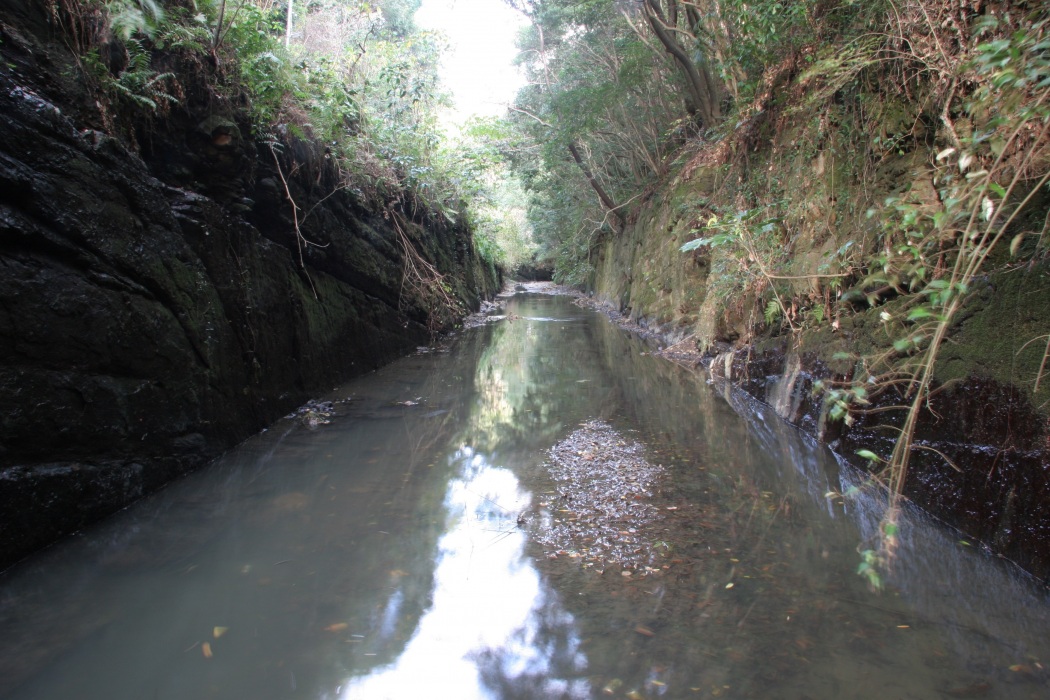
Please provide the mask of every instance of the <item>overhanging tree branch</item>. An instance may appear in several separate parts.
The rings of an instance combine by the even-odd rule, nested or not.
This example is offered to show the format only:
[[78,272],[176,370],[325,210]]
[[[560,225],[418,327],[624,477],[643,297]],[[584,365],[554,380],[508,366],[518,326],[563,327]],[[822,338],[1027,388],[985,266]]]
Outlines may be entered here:
[[617,228],[621,230],[624,224],[624,220],[618,212],[619,207],[597,179],[587,163],[582,157],[575,143],[569,142],[568,148],[574,160],[584,174],[592,188],[596,193],[599,199],[607,210],[614,215],[617,223]]

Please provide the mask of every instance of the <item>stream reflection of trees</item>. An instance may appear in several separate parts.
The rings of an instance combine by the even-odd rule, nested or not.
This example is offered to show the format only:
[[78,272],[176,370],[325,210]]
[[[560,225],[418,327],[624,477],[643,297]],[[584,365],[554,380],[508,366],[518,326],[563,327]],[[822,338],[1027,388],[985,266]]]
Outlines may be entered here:
[[614,399],[605,363],[600,362],[592,335],[596,324],[584,321],[584,312],[568,305],[566,299],[540,295],[516,298],[508,308],[513,315],[492,328],[492,339],[479,358],[474,382],[478,395],[465,432],[476,449],[488,452],[533,451],[551,446],[580,421],[611,409]]

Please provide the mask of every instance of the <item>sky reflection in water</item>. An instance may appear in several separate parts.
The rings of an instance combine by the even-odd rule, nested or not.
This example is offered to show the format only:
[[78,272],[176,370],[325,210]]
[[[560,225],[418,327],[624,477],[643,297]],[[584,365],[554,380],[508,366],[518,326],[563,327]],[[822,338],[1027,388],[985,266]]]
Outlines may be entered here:
[[[510,470],[490,465],[486,456],[464,446],[451,457],[459,472],[450,482],[446,493],[447,531],[438,543],[432,603],[396,661],[349,680],[341,696],[347,700],[391,698],[426,697],[439,687],[444,696],[465,699],[498,697],[497,686],[523,685],[549,696],[588,698],[589,686],[584,679],[568,680],[557,678],[555,660],[563,664],[567,658],[577,674],[587,666],[573,627],[573,617],[560,606],[553,592],[544,586],[530,559],[524,555],[525,533],[516,526],[516,516],[532,499]],[[398,599],[400,591],[395,591],[390,600]]]

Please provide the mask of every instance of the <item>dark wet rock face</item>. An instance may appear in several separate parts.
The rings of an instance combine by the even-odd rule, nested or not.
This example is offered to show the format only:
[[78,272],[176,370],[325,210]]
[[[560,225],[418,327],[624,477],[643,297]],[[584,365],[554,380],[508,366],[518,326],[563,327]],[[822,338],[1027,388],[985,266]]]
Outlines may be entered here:
[[[1050,579],[1050,458],[1045,421],[1017,387],[974,376],[936,390],[920,416],[904,494],[931,513],[1046,581]],[[877,411],[904,403],[902,397],[886,393],[875,398],[870,415],[856,415],[852,426],[826,420],[822,392],[813,390],[817,380],[845,380],[813,355],[791,353],[774,347],[760,351],[744,349],[715,356],[710,363],[711,374],[727,379],[756,398],[773,406],[781,417],[829,443],[839,453],[863,469],[868,463],[854,454],[862,448],[887,456],[893,449],[896,427],[903,419],[903,411]]]
[[[0,25],[0,49],[8,59],[0,70],[0,569],[67,532],[109,513],[203,463],[333,384],[373,368],[429,340],[428,308],[402,290],[403,257],[387,211],[373,211],[342,189],[337,169],[322,158],[311,160],[310,145],[289,140],[277,154],[245,138],[235,121],[220,115],[173,114],[167,123],[157,123],[142,157],[124,142],[78,122],[76,99],[63,93],[58,76],[71,69],[52,46],[40,47],[8,25]],[[496,290],[495,272],[478,261],[468,230],[423,210],[400,210],[408,240],[447,277],[465,309]],[[287,198],[276,170],[278,161],[288,174],[288,186],[302,210],[312,210],[302,235],[320,245],[299,250]]]

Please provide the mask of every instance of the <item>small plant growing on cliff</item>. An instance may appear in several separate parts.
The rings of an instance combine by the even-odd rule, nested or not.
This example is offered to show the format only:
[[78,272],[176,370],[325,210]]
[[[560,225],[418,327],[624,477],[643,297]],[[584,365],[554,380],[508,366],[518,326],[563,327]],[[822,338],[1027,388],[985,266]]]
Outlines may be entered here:
[[[776,273],[776,267],[780,262],[782,255],[779,232],[782,221],[780,217],[764,216],[766,209],[743,210],[727,217],[712,216],[698,232],[709,234],[683,244],[679,251],[688,252],[704,247],[715,249],[725,248],[727,256],[734,261],[733,265],[722,270],[716,283],[721,286],[720,293],[726,298],[749,287],[760,286],[768,287],[774,297],[764,307],[764,316],[767,324],[772,325],[778,318],[783,319],[794,328],[791,310],[776,286],[776,282],[781,276]],[[782,202],[771,206],[780,206]]]
[[149,52],[139,40],[128,39],[126,43],[128,56],[128,66],[114,78],[108,77],[103,82],[103,87],[130,103],[154,112],[164,106],[177,103],[177,99],[167,91],[167,83],[174,80],[174,73],[159,73],[151,68]]
[[865,579],[871,589],[878,591],[883,588],[883,580],[880,571],[884,568],[885,563],[879,553],[876,550],[869,549],[861,551],[861,562],[858,566],[857,573]]
[[[1050,43],[1046,18],[1007,32],[1000,31],[997,18],[990,17],[977,26],[977,36],[993,33],[991,40],[976,45],[971,60],[958,69],[978,78],[980,87],[963,107],[972,125],[972,134],[958,135],[947,118],[947,135],[952,142],[937,154],[934,180],[938,196],[937,202],[912,203],[897,197],[887,200],[883,213],[883,249],[870,260],[871,273],[860,289],[868,290],[869,302],[876,305],[887,292],[895,297],[893,310],[880,313],[890,338],[888,349],[862,358],[855,381],[827,392],[829,416],[850,419],[850,414],[867,412],[863,402],[868,392],[895,392],[903,413],[891,453],[882,457],[869,452],[869,459],[882,463],[881,473],[890,496],[881,527],[879,546],[867,554],[860,573],[867,575],[892,561],[897,539],[900,502],[914,451],[931,447],[914,443],[918,421],[929,402],[939,355],[975,284],[994,263],[1002,266],[1019,257],[1026,239],[1035,239],[1039,244],[1028,249],[1029,260],[1040,255],[1046,232],[1045,216],[1036,217],[1036,231],[1024,220],[1032,204],[1044,196],[1050,177]],[[949,94],[946,115],[954,95]],[[995,117],[990,105],[998,105]]]

